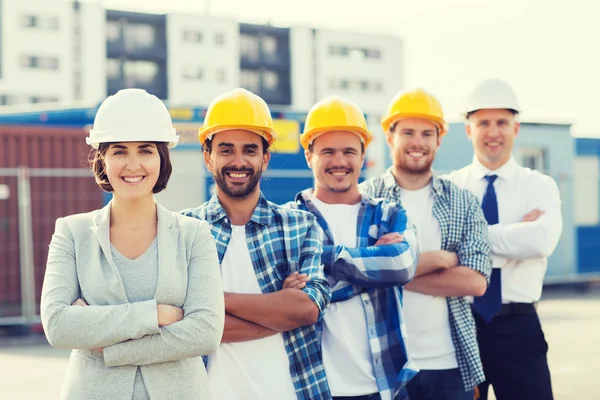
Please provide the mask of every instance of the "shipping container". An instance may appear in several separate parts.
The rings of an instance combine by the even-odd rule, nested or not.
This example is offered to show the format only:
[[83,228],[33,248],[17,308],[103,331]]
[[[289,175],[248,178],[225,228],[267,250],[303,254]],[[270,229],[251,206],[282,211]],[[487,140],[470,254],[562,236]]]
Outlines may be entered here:
[[[77,213],[87,212],[101,207],[103,202],[102,192],[95,183],[87,161],[90,149],[85,141],[86,133],[83,128],[4,125],[0,125],[0,184],[8,188],[8,198],[0,200],[0,323],[8,317],[18,317],[22,315],[21,274],[20,236],[23,232],[19,222],[19,203],[30,201],[30,207],[35,303],[35,313],[39,315],[39,305],[48,248],[57,218]],[[28,182],[30,190],[29,200],[19,196],[19,182]],[[20,180],[16,177],[20,170],[22,175]]]

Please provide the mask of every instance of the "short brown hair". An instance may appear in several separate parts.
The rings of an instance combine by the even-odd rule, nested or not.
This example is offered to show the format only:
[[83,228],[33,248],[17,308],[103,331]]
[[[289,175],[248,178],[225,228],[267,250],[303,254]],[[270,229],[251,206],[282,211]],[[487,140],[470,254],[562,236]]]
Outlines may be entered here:
[[[96,182],[104,192],[113,192],[114,190],[108,179],[105,170],[104,158],[111,143],[101,143],[98,149],[92,149],[89,160],[91,169],[94,174]],[[167,143],[157,142],[153,142],[156,146],[160,159],[160,172],[159,177],[153,189],[154,194],[158,193],[165,189],[172,172],[172,165],[170,159],[170,155]]]

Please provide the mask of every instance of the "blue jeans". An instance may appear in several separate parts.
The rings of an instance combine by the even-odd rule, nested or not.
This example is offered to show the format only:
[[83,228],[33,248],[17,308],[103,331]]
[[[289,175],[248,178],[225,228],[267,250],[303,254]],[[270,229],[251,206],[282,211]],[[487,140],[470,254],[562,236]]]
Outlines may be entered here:
[[410,400],[474,400],[474,390],[465,391],[459,368],[446,370],[422,370],[408,383],[407,388]]

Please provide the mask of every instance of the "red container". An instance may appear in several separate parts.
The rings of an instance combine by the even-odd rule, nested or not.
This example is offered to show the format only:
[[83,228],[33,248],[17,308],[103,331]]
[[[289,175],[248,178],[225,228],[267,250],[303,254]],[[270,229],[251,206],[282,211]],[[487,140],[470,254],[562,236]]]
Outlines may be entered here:
[[[102,192],[96,184],[91,173],[87,174],[90,148],[85,141],[86,133],[83,129],[33,126],[0,125],[0,168],[14,168],[25,166],[32,169],[30,179],[35,281],[36,303],[38,312],[49,242],[54,231],[54,225],[57,218],[77,213],[87,212],[102,207],[103,201]],[[11,196],[6,200],[0,200],[0,317],[21,316],[21,296],[20,273],[18,197],[17,178],[0,173],[0,184],[8,184]]]

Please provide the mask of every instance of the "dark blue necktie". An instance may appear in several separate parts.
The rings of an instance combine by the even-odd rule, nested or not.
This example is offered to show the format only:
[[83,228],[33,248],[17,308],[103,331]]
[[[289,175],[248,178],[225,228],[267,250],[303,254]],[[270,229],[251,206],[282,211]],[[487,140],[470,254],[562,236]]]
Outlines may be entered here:
[[[490,283],[484,295],[474,299],[474,310],[487,322],[491,321],[499,311],[502,303],[501,288],[501,268],[493,268]],[[488,183],[487,188],[482,201],[482,207],[484,215],[489,225],[494,225],[499,223],[497,196],[493,185],[498,175],[489,175],[485,177]]]

